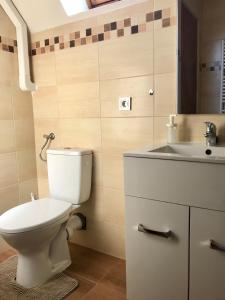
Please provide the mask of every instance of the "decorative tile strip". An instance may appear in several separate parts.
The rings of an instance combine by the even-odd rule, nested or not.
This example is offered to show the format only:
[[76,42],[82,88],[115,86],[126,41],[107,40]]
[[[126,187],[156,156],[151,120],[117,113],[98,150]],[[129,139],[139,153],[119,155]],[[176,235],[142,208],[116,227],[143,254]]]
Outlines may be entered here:
[[176,17],[171,15],[171,8],[166,8],[168,9],[159,10],[152,12],[147,13],[142,16],[144,21],[139,24],[131,18],[127,18],[122,20],[110,22],[101,26],[91,28],[87,28],[84,32],[78,31],[70,33],[68,36],[64,35],[51,37],[41,41],[37,41],[31,44],[31,55],[33,56],[47,53],[65,49],[104,41],[116,38],[120,38],[125,36],[134,35],[139,33],[148,31],[148,24],[154,21],[159,22],[159,27],[164,28],[171,26],[176,25]]
[[7,37],[0,36],[0,50],[12,53],[17,53],[17,41],[12,39],[6,38]]
[[212,72],[221,71],[222,67],[222,65],[221,61],[216,61],[214,62],[201,63],[200,66],[200,72]]

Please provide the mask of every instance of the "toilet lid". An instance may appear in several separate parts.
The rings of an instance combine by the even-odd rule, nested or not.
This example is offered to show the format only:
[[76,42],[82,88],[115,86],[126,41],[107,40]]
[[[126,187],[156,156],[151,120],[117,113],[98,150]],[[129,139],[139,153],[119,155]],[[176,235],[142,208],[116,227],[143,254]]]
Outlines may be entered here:
[[43,198],[45,199],[36,200],[17,206],[9,210],[0,216],[0,232],[11,233],[16,233],[29,231],[51,224],[67,215],[71,211],[72,205],[71,203],[64,201],[57,200],[49,198]]

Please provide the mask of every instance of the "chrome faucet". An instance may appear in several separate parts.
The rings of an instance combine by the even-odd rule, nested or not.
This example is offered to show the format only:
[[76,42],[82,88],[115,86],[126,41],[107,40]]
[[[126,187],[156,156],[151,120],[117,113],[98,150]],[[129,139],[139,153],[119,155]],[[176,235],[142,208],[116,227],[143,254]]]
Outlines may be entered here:
[[206,139],[206,146],[215,146],[217,142],[216,129],[216,127],[214,123],[210,122],[205,122],[206,126],[206,133],[205,131],[204,135]]

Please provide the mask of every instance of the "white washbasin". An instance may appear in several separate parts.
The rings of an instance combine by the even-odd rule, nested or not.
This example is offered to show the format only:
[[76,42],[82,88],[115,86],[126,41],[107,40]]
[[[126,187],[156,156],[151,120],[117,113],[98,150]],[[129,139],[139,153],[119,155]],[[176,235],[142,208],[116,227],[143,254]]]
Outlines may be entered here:
[[170,144],[162,146],[148,148],[129,152],[132,156],[145,157],[163,159],[176,160],[197,161],[201,162],[221,163],[225,163],[225,145],[209,147],[202,144],[187,143],[179,144]]
[[175,156],[194,157],[206,159],[225,159],[225,147],[221,146],[217,146],[209,147],[199,144],[170,144],[172,145],[167,145],[148,151],[152,153],[157,153],[158,155],[167,156]]

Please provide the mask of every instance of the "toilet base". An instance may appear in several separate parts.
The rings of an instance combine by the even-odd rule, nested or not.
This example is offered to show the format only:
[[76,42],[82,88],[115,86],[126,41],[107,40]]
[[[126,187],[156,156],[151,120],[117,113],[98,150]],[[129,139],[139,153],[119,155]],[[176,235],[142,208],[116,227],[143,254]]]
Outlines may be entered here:
[[20,285],[26,288],[30,288],[41,285],[58,273],[62,272],[71,264],[71,260],[66,260],[53,267],[51,262],[48,257],[48,249],[38,253],[34,253],[31,255],[26,255],[18,254],[18,261],[16,278],[16,282]]
[[22,253],[18,253],[18,262],[17,269],[16,282],[20,285],[26,288],[30,288],[41,285],[51,278],[57,274],[63,272],[71,264],[71,260],[67,240],[66,228],[66,223],[61,225],[59,231],[53,239],[44,245],[43,244],[36,249],[32,249],[28,252]]

